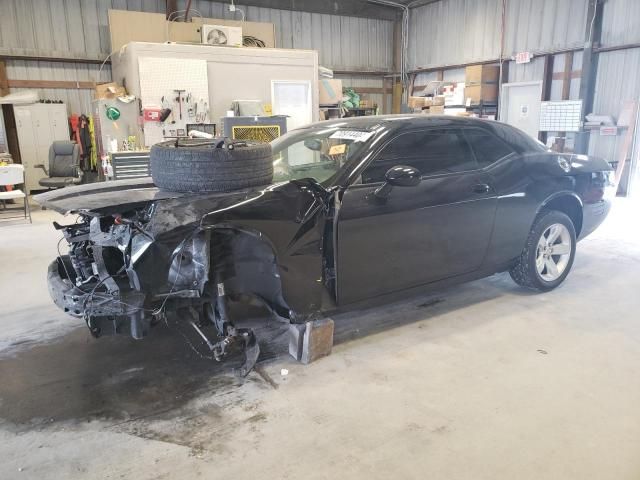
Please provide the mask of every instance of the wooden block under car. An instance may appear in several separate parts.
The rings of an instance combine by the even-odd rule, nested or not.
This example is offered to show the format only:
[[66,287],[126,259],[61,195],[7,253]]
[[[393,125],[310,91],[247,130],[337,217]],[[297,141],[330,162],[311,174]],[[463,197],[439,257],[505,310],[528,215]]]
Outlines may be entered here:
[[[299,359],[302,363],[307,364],[330,354],[333,346],[334,321],[328,318],[306,322],[302,334],[302,343],[301,352]],[[290,328],[290,352],[295,358],[299,358],[291,352],[292,344],[298,345],[298,342],[293,339],[296,333]],[[298,329],[298,334],[301,333]]]
[[304,333],[306,328],[306,324],[290,324],[288,329],[289,335],[289,354],[293,357],[298,361],[300,361],[302,357],[303,341]]

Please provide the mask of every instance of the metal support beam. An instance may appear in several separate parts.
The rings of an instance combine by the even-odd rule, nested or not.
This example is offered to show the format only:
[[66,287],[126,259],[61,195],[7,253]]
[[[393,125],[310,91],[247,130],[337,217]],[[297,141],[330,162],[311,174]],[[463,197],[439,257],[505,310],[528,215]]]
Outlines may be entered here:
[[[551,88],[553,79],[554,59],[554,55],[545,55],[544,59],[543,80],[541,96],[541,101],[549,101],[551,98]],[[539,132],[539,140],[545,144],[547,140],[547,132]]]
[[[603,6],[601,0],[589,0],[585,33],[585,43],[583,53],[581,82],[580,87],[580,98],[583,102],[582,107],[582,120],[588,114],[592,112],[595,93],[595,88],[598,63],[598,55],[595,49],[600,46],[602,28]],[[584,154],[588,153],[589,141],[589,131],[582,131],[576,135],[575,153]]]
[[95,89],[96,83],[92,81],[71,81],[49,80],[30,80],[10,79],[8,82],[8,86],[16,88],[50,89]]
[[0,61],[0,97],[5,96],[9,93],[9,86],[6,69],[6,64],[4,61]]

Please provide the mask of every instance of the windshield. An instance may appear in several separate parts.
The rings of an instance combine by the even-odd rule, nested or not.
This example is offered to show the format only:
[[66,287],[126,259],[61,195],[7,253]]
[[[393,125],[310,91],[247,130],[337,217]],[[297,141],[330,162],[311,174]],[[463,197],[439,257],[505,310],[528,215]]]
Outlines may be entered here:
[[361,150],[373,133],[369,131],[335,127],[322,129],[310,128],[295,130],[277,139],[272,142],[274,165],[274,171],[273,182],[278,182],[311,177],[322,184],[332,177],[351,159]]

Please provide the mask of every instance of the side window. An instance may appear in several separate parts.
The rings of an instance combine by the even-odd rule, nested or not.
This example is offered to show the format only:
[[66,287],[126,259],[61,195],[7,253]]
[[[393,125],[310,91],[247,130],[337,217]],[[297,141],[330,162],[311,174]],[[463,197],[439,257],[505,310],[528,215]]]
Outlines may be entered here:
[[459,130],[431,130],[409,132],[398,136],[389,142],[362,174],[362,183],[374,183],[383,182],[386,171],[390,168],[397,165],[408,165],[418,169],[425,176],[447,173],[460,172],[477,169],[478,166],[472,154],[468,144]]
[[501,140],[490,133],[477,129],[471,129],[464,132],[476,156],[481,168],[486,167],[514,152],[511,148]]

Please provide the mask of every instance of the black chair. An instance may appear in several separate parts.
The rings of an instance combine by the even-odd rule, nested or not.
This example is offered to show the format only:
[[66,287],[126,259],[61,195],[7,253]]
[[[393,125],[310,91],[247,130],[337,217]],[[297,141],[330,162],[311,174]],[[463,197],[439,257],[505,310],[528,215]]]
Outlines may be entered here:
[[50,148],[49,153],[48,171],[43,164],[35,165],[36,168],[42,168],[48,177],[39,180],[40,185],[47,188],[61,188],[71,185],[80,184],[82,177],[82,172],[79,167],[79,147],[75,142],[69,141],[54,141]]

